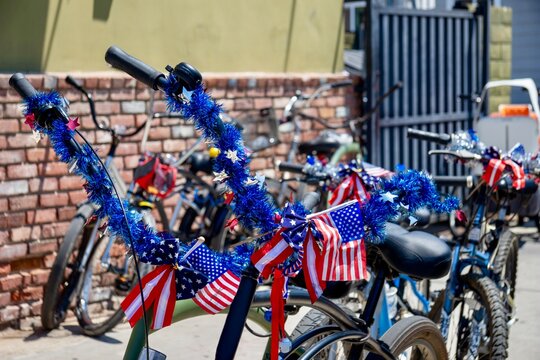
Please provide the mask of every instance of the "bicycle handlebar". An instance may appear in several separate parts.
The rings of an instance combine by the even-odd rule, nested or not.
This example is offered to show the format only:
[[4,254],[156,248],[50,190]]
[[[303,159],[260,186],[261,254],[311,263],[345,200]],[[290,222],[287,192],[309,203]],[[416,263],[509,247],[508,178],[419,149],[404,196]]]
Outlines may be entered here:
[[106,62],[115,68],[127,73],[134,78],[155,90],[162,89],[165,81],[165,75],[138,59],[128,54],[121,49],[115,46],[110,46],[106,52],[105,57]]
[[448,150],[442,149],[444,150],[431,150],[427,153],[430,155],[448,155],[453,156],[459,158],[463,160],[472,161],[480,161],[483,159],[482,155],[474,153],[470,151],[464,149],[454,150]]
[[300,174],[304,174],[304,166],[300,164],[290,163],[286,162],[282,162],[278,164],[278,169],[283,172],[288,172]]
[[465,187],[470,188],[473,186],[474,182],[474,178],[471,176],[433,176],[433,180],[437,185],[446,186],[461,186]]
[[352,86],[353,83],[351,79],[346,79],[348,80],[338,81],[340,82],[331,83],[330,86],[331,89],[335,89],[345,87]]
[[428,141],[437,143],[443,145],[449,145],[452,140],[451,135],[442,133],[441,134],[409,128],[407,130],[407,137],[411,139],[416,139]]
[[25,100],[31,97],[37,93],[37,91],[29,81],[23,74],[19,73],[14,73],[9,80],[9,85]]
[[87,93],[83,86],[78,80],[74,78],[70,75],[67,75],[65,79],[66,83],[67,83],[78,90],[86,95]]

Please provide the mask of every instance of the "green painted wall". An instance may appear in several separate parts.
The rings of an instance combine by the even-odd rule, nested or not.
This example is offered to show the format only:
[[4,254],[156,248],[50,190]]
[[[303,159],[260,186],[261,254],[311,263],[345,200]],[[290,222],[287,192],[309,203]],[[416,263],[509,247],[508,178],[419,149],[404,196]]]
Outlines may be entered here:
[[115,44],[160,69],[167,63],[186,61],[205,71],[225,72],[248,71],[283,72],[333,72],[342,70],[343,37],[342,2],[334,0],[0,0],[0,71],[98,71],[107,69],[103,57],[108,45]]

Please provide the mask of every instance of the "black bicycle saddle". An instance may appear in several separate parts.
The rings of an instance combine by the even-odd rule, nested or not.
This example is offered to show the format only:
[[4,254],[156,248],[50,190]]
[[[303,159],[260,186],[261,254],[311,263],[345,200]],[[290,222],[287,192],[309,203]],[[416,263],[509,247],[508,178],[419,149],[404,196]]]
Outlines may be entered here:
[[337,138],[329,133],[323,132],[320,136],[310,141],[300,143],[298,149],[300,153],[310,155],[314,153],[328,154],[332,153],[339,148],[341,144]]
[[451,250],[443,240],[435,236],[425,232],[419,231],[414,231],[410,232],[395,224],[386,223],[386,236],[384,242],[376,246],[383,259],[395,270],[400,273],[405,274],[417,279],[435,279],[440,278],[447,274],[450,268],[451,262]]

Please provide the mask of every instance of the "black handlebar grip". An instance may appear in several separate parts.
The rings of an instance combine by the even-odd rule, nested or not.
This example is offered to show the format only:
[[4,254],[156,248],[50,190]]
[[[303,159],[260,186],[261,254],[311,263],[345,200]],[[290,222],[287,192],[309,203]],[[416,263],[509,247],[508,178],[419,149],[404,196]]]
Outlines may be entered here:
[[136,58],[128,54],[116,46],[110,46],[106,53],[105,58],[106,62],[112,66],[127,73],[139,81],[156,90],[158,90],[157,84],[159,79],[165,75]]
[[281,162],[278,167],[280,171],[284,172],[288,172],[302,174],[303,172],[304,166],[300,164]]
[[24,99],[31,97],[37,93],[37,91],[23,74],[19,73],[14,73],[9,80],[9,85]]
[[348,79],[350,80],[346,80],[338,82],[333,83],[329,86],[333,89],[344,87],[347,87],[352,85],[353,84],[352,80]]
[[315,192],[308,192],[304,197],[302,201],[302,204],[306,209],[311,210],[313,209],[319,204],[320,200],[320,194],[319,194]]
[[451,135],[443,133],[439,134],[410,128],[408,128],[407,133],[407,138],[413,138],[437,143],[443,145],[448,145],[452,140]]
[[433,176],[433,180],[437,185],[446,186],[458,186],[469,187],[473,185],[473,178],[470,176]]
[[68,75],[65,79],[66,83],[67,83],[80,91],[84,90],[81,82],[74,78],[70,75]]

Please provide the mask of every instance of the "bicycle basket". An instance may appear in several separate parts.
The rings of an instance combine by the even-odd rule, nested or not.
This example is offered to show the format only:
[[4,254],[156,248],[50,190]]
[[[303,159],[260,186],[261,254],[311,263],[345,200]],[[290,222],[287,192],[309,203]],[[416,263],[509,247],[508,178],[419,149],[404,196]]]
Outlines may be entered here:
[[163,199],[167,197],[173,190],[175,185],[177,174],[177,169],[169,165],[162,163],[159,156],[155,155],[145,155],[145,157],[140,161],[138,166],[134,169],[134,181],[143,189],[147,192]]

